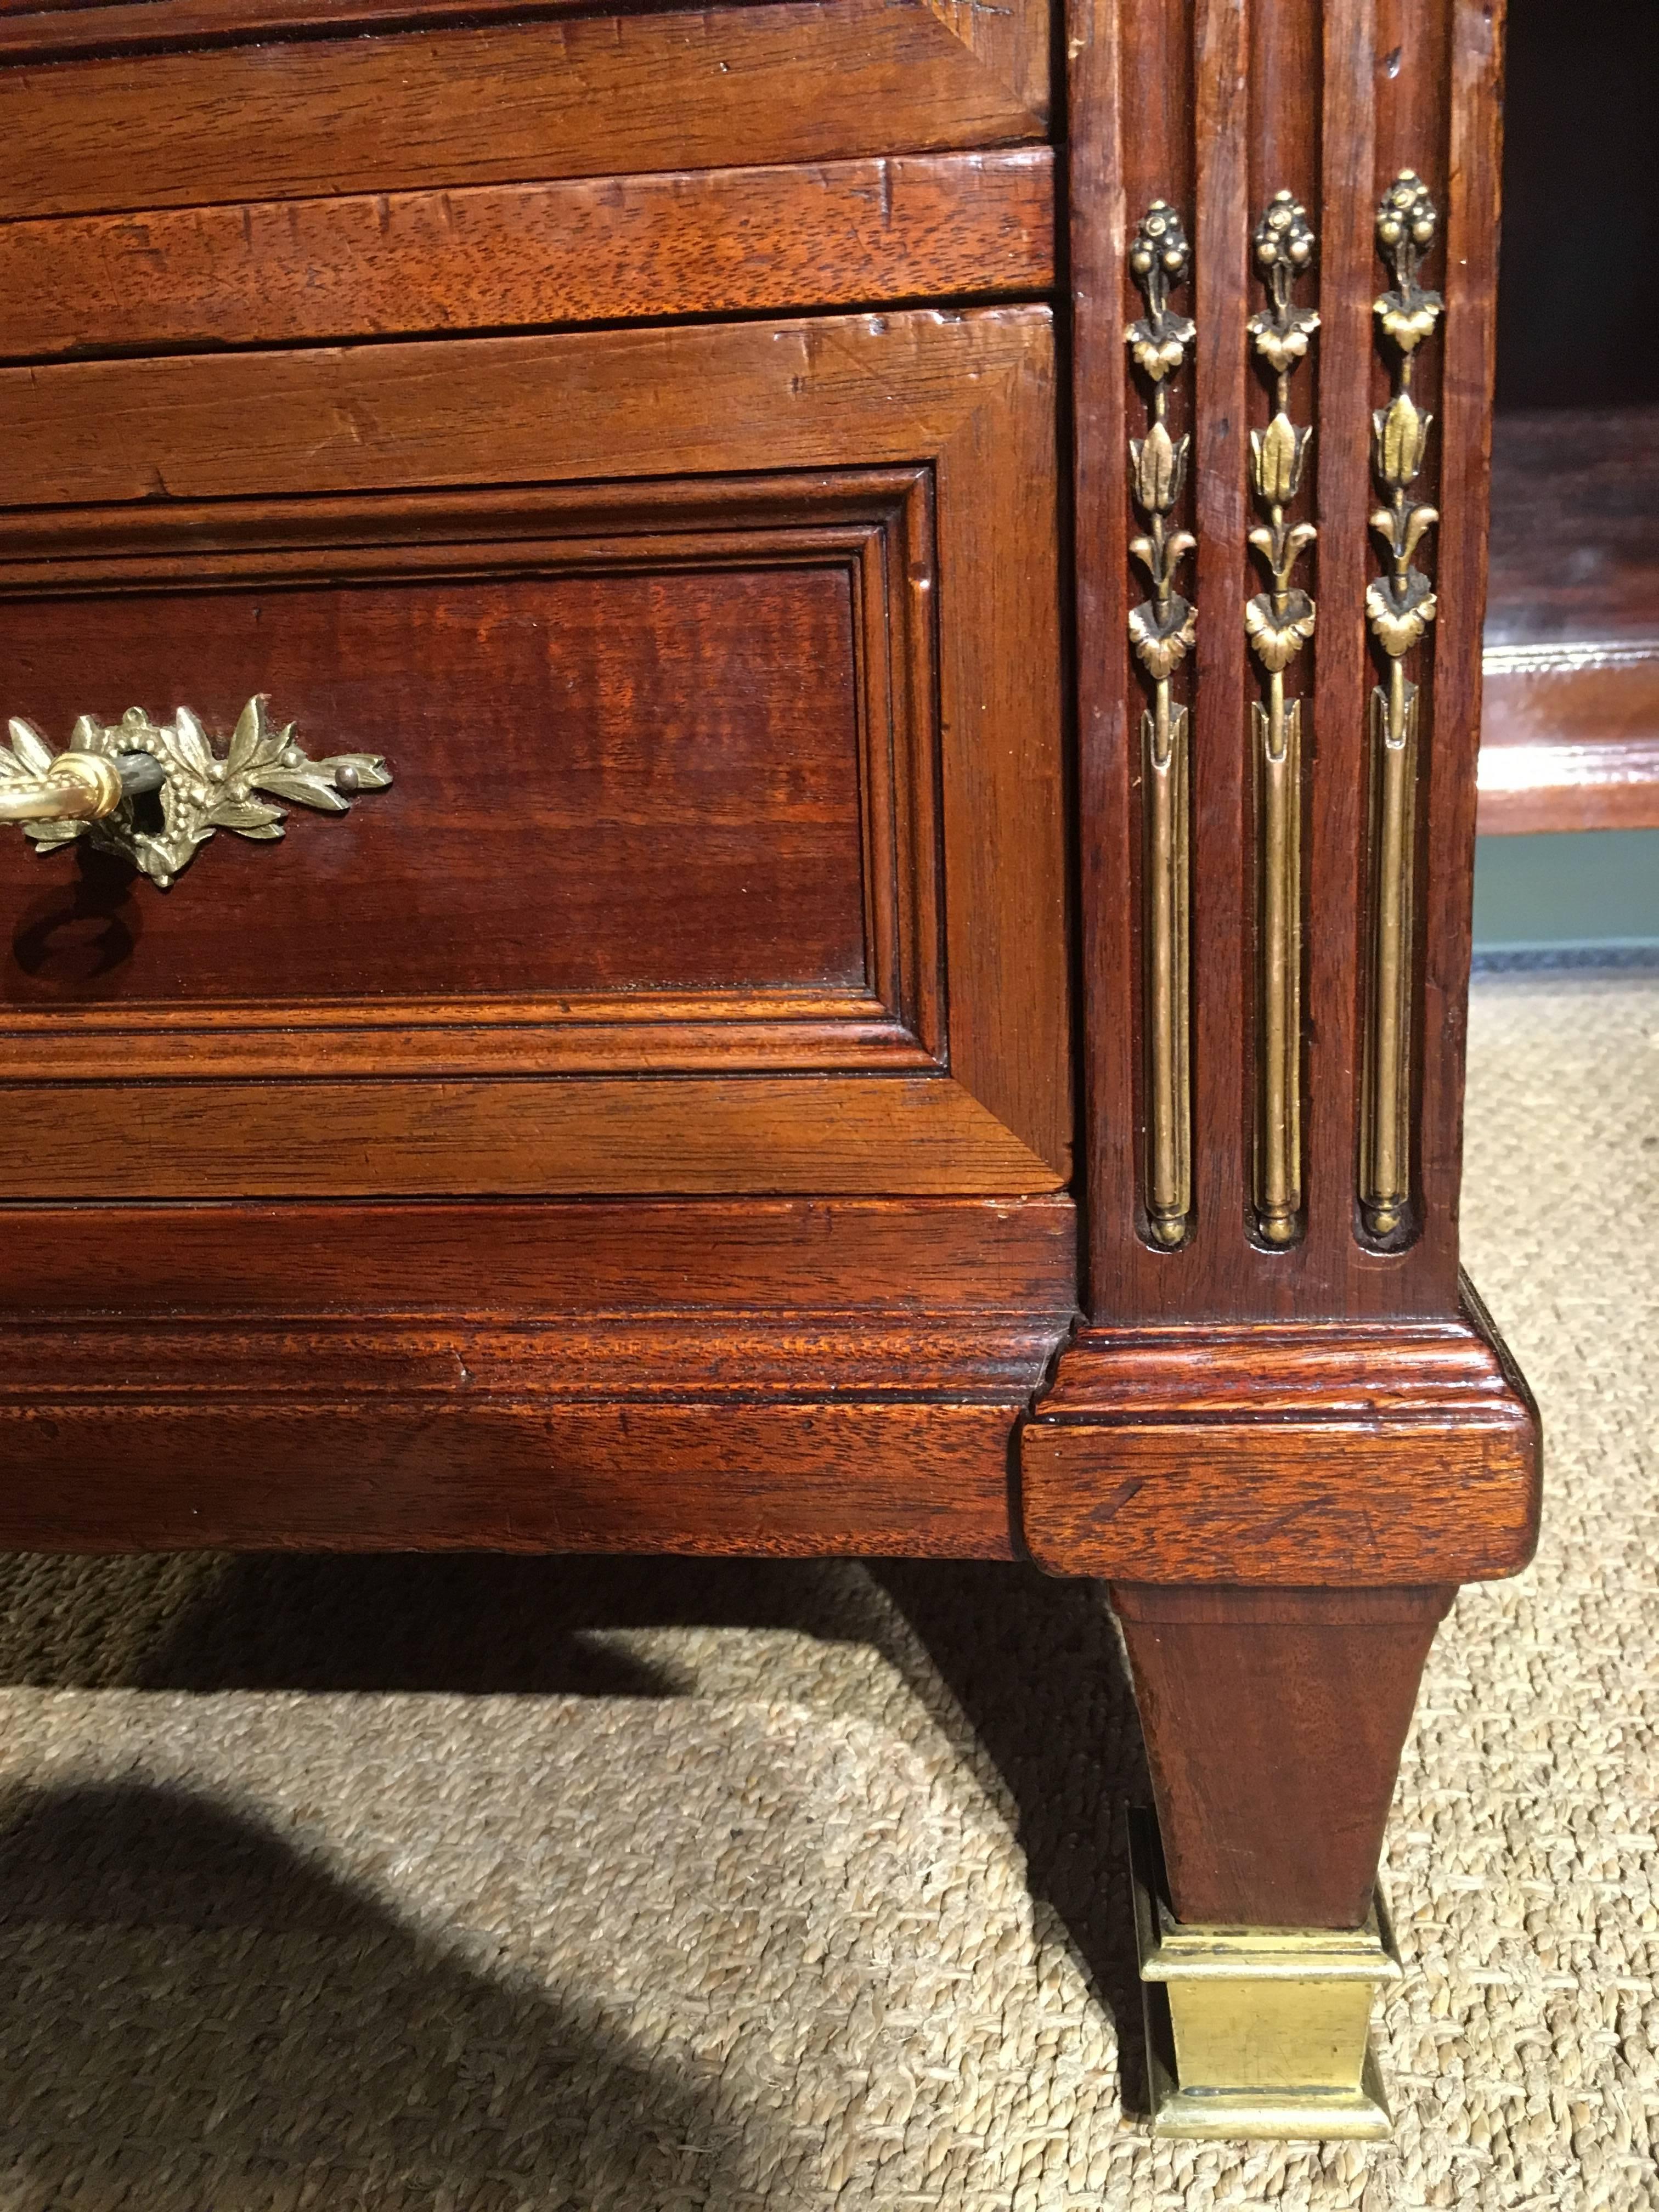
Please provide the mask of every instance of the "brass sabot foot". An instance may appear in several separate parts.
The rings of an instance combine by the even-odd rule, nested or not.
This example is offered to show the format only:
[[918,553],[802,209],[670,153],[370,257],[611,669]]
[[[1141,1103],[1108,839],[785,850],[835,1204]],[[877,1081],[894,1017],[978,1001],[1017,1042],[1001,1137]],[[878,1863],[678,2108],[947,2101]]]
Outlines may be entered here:
[[1381,2140],[1391,2134],[1391,2120],[1368,2033],[1376,1990],[1402,1973],[1380,1893],[1365,1925],[1357,1930],[1209,1926],[1176,1921],[1168,1905],[1156,1820],[1148,1811],[1129,1814],[1131,1861],[1154,2136],[1191,2139]]

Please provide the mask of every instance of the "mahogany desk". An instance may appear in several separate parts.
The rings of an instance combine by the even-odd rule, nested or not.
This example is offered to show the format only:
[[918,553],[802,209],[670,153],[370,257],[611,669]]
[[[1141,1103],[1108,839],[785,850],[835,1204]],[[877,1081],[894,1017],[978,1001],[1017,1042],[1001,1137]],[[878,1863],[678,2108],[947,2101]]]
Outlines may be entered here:
[[1456,1583],[1516,1571],[1535,1540],[1536,1417],[1458,1270],[1456,1221],[1498,207],[1498,24],[1483,0],[1078,0],[1064,25],[1038,0],[732,0],[699,10],[521,0],[101,0],[0,15],[0,708],[5,1138],[0,1543],[18,1547],[471,1547],[1018,1557],[1110,1587],[1140,1694],[1163,1837],[1141,1839],[1141,1930],[1160,2126],[1202,2133],[1373,2132],[1387,2125],[1364,2043],[1372,1990],[1395,1970],[1371,1899],[1386,1809],[1425,1653]]

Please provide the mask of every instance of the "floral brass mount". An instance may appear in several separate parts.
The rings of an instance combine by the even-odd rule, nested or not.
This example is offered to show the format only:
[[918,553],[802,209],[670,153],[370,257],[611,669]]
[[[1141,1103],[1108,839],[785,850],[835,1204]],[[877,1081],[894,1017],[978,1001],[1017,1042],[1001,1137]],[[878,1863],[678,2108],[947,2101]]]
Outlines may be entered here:
[[1169,379],[1182,369],[1196,330],[1192,321],[1169,310],[1168,292],[1188,275],[1192,253],[1177,215],[1167,204],[1156,200],[1142,220],[1129,250],[1129,270],[1146,297],[1147,313],[1125,332],[1133,362],[1151,385],[1151,416],[1145,437],[1130,440],[1131,486],[1147,526],[1128,549],[1148,573],[1153,595],[1128,616],[1133,650],[1152,680],[1152,706],[1141,716],[1146,836],[1147,1114],[1146,1213],[1150,1234],[1158,1245],[1173,1249],[1186,1237],[1191,1206],[1191,1119],[1189,1014],[1190,912],[1188,711],[1173,697],[1172,674],[1195,644],[1195,610],[1175,588],[1176,570],[1197,540],[1170,520],[1182,496],[1190,439],[1172,439],[1167,425]]
[[1388,552],[1387,574],[1370,583],[1366,597],[1366,617],[1388,665],[1388,684],[1370,695],[1371,798],[1370,845],[1372,935],[1360,1176],[1361,1204],[1367,1229],[1378,1240],[1392,1237],[1406,1225],[1409,1212],[1415,817],[1419,687],[1407,679],[1405,661],[1437,615],[1437,599],[1429,578],[1413,565],[1413,555],[1438,514],[1434,507],[1413,503],[1410,491],[1422,468],[1432,417],[1417,409],[1411,390],[1417,348],[1433,333],[1443,305],[1441,296],[1419,286],[1418,271],[1437,234],[1437,213],[1419,177],[1407,169],[1383,194],[1376,222],[1379,252],[1394,270],[1395,285],[1374,303],[1383,337],[1396,356],[1389,406],[1374,414],[1374,470],[1388,501],[1370,517]]
[[1275,412],[1266,429],[1250,433],[1252,489],[1266,520],[1249,534],[1268,573],[1272,587],[1247,602],[1243,623],[1251,647],[1267,677],[1267,702],[1253,705],[1259,840],[1258,1063],[1254,1201],[1257,1229],[1266,1242],[1280,1246],[1295,1241],[1301,1205],[1301,820],[1303,800],[1300,701],[1285,696],[1285,672],[1315,631],[1316,603],[1291,580],[1297,561],[1318,535],[1311,522],[1288,523],[1285,510],[1298,496],[1313,430],[1292,423],[1288,412],[1291,377],[1320,324],[1317,313],[1292,306],[1294,279],[1312,265],[1316,239],[1304,210],[1287,190],[1277,193],[1254,233],[1255,258],[1273,302],[1248,324],[1255,350],[1276,374]]
[[[165,890],[222,828],[253,841],[283,838],[287,817],[277,799],[334,815],[348,812],[351,796],[388,787],[392,776],[380,756],[355,752],[313,761],[295,741],[292,725],[275,726],[267,719],[267,698],[258,694],[243,709],[222,757],[193,713],[181,707],[170,724],[155,724],[141,708],[130,708],[114,726],[85,714],[76,721],[68,750],[58,757],[28,722],[9,721],[10,746],[0,745],[0,821],[18,821],[40,851],[55,850],[78,837],[125,860]],[[146,825],[141,802],[148,792],[159,794],[159,827]]]

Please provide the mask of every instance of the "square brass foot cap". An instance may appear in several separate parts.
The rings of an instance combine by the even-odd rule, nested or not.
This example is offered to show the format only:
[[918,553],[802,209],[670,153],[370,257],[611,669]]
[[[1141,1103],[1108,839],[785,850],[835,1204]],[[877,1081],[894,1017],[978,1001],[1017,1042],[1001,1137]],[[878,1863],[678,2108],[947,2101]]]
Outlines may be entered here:
[[1366,1924],[1356,1930],[1234,1927],[1179,1923],[1169,1908],[1157,1824],[1151,1813],[1135,1808],[1129,1815],[1130,1854],[1154,2136],[1206,2139],[1386,2139],[1392,2124],[1369,2036],[1370,2009],[1377,1987],[1400,1978],[1402,1971],[1380,1891]]

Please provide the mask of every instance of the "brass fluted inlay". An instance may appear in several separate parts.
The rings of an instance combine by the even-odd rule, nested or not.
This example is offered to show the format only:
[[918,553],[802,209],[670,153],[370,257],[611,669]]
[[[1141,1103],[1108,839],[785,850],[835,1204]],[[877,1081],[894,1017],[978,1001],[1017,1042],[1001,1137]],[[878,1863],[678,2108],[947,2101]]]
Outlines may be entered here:
[[1147,1147],[1146,1204],[1150,1234],[1159,1245],[1172,1249],[1183,1242],[1191,1208],[1191,1123],[1189,1012],[1190,912],[1188,709],[1173,698],[1172,674],[1195,643],[1195,610],[1175,588],[1176,570],[1197,541],[1172,520],[1182,495],[1190,440],[1171,437],[1167,421],[1170,380],[1183,368],[1196,327],[1169,307],[1169,293],[1188,278],[1192,254],[1178,216],[1166,203],[1157,201],[1143,217],[1128,252],[1131,271],[1146,300],[1147,313],[1125,332],[1133,362],[1150,387],[1149,418],[1144,436],[1130,441],[1130,482],[1146,526],[1128,549],[1150,577],[1152,596],[1133,610],[1127,625],[1135,653],[1152,682],[1152,703],[1142,716],[1146,835],[1145,909],[1146,988]]
[[1250,483],[1263,520],[1249,534],[1267,572],[1271,587],[1247,602],[1243,625],[1266,678],[1267,702],[1252,707],[1257,793],[1259,942],[1255,1205],[1258,1231],[1271,1244],[1287,1245],[1297,1237],[1301,1205],[1301,837],[1302,786],[1300,701],[1285,697],[1285,672],[1315,629],[1316,606],[1309,593],[1291,584],[1297,562],[1318,534],[1311,522],[1289,520],[1287,511],[1298,497],[1313,430],[1292,422],[1289,413],[1291,379],[1320,322],[1316,312],[1293,307],[1293,282],[1312,264],[1316,239],[1304,210],[1287,190],[1279,191],[1256,227],[1254,243],[1257,268],[1270,292],[1271,306],[1249,319],[1253,349],[1275,373],[1275,413],[1266,429],[1251,432]]
[[1435,591],[1413,559],[1438,513],[1412,500],[1411,489],[1421,471],[1432,418],[1415,405],[1411,386],[1417,348],[1434,333],[1443,301],[1417,282],[1421,263],[1437,237],[1437,212],[1420,178],[1407,169],[1384,193],[1376,222],[1379,252],[1392,268],[1395,283],[1374,303],[1384,343],[1394,357],[1394,391],[1389,407],[1374,414],[1374,470],[1386,501],[1370,519],[1386,550],[1387,571],[1370,586],[1365,604],[1370,626],[1388,663],[1388,684],[1373,690],[1370,704],[1371,796],[1369,834],[1372,937],[1360,1170],[1362,1208],[1367,1228],[1378,1239],[1392,1237],[1407,1224],[1410,1204],[1414,836],[1419,693],[1405,665],[1437,613]]

